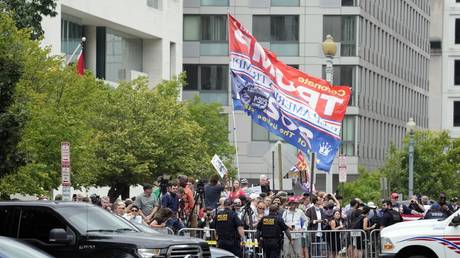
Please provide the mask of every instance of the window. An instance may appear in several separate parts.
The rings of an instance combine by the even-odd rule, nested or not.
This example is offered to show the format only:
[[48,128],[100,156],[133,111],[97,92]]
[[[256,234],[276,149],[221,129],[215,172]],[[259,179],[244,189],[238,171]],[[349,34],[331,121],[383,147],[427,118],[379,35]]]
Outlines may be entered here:
[[355,154],[354,148],[355,144],[355,116],[345,116],[345,117],[342,123],[341,138],[342,138],[341,153],[342,154],[349,156],[354,156]]
[[456,19],[455,22],[455,44],[460,44],[460,19]]
[[271,0],[271,6],[298,6],[300,5],[300,1],[298,0]]
[[355,24],[356,16],[345,16],[347,15],[337,16],[333,15],[331,16],[324,16],[323,21],[323,38],[325,39],[328,34],[332,36],[336,42],[341,42],[341,56],[356,56],[356,26]]
[[20,224],[19,238],[24,239],[36,239],[44,243],[50,244],[49,239],[49,234],[51,229],[58,228],[66,229],[66,225],[56,217],[55,213],[48,209],[41,208],[35,208],[32,207],[28,208],[22,208],[22,214]]
[[184,33],[183,35],[184,41],[227,41],[227,19],[225,15],[204,15],[200,16],[196,15],[184,15]]
[[274,134],[270,132],[265,128],[259,125],[253,121],[251,121],[252,129],[251,127],[252,137],[252,141],[269,141],[274,142],[279,140],[283,141],[281,140],[283,139]]
[[[83,26],[69,20],[65,18],[64,18],[62,19],[61,20],[61,52],[66,54],[69,58],[72,53],[73,53],[80,43],[83,35]],[[77,18],[73,19],[74,18],[68,18],[74,20]]]
[[187,95],[187,91],[199,91],[199,95],[202,101],[207,103],[218,102],[224,105],[228,105],[228,65],[218,65],[208,64],[204,65],[194,64],[184,64],[183,68],[187,75],[187,84],[184,88],[184,99],[188,98],[187,96],[194,97],[190,95]]
[[[334,65],[333,68],[334,71],[333,76],[333,85],[339,86],[348,86],[352,88],[353,89],[353,88],[355,84],[355,72],[356,66],[348,65]],[[325,66],[323,66],[323,78],[326,78],[325,71]],[[349,105],[352,105],[354,95],[350,99]],[[353,90],[352,90],[352,94],[353,94]]]
[[157,9],[160,9],[161,5],[160,1],[162,0],[147,0],[147,6],[150,7]]
[[299,41],[299,16],[293,15],[277,15],[273,16],[259,15],[255,15],[253,18],[253,34],[259,42],[270,42],[270,50],[281,56],[298,56],[299,48],[298,39]]
[[356,4],[357,0],[342,0],[342,6],[353,6],[358,5]]
[[453,114],[453,126],[456,127],[460,127],[460,101],[454,101],[453,103],[454,107]]
[[17,237],[17,233],[19,221],[20,212],[20,208],[14,207],[7,207],[3,206],[5,207],[0,207],[0,235],[3,236],[15,238]]
[[205,6],[229,6],[229,1],[227,0],[201,0],[200,3],[200,5]]
[[460,60],[455,60],[454,63],[454,85],[459,85],[460,87]]

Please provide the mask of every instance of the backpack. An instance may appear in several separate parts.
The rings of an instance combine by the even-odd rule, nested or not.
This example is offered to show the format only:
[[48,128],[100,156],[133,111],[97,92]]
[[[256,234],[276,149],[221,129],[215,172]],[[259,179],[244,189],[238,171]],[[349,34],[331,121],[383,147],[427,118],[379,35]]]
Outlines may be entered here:
[[397,222],[402,222],[403,220],[399,212],[396,211],[392,209],[390,209],[389,212],[392,216],[392,224],[399,223]]
[[360,216],[355,217],[352,222],[351,225],[351,229],[363,229],[363,223],[365,216],[363,215],[358,215]]

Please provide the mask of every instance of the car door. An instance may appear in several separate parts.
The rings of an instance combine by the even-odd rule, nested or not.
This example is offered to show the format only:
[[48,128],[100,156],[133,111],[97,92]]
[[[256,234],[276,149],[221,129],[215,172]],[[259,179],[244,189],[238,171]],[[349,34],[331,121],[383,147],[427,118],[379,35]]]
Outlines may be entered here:
[[456,214],[451,216],[450,217],[446,219],[447,224],[443,238],[443,242],[445,257],[458,257],[460,258],[460,225],[458,222],[454,224],[454,218],[455,218],[460,221],[460,212],[456,212]]
[[[18,238],[23,240],[52,255],[58,258],[61,257],[69,258],[78,257],[76,250],[76,235],[66,223],[66,222],[59,217],[51,208],[45,207],[22,207],[19,225]],[[49,236],[50,230],[56,228],[60,228],[65,229],[68,234],[72,237],[73,241],[67,244],[50,242]]]

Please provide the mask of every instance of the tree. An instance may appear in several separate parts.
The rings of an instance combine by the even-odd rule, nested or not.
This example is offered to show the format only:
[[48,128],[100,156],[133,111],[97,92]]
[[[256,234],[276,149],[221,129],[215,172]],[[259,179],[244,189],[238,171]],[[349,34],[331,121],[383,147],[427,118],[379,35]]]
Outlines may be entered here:
[[201,174],[205,166],[207,154],[206,144],[203,140],[203,129],[191,119],[190,114],[184,105],[177,101],[177,89],[181,83],[181,79],[163,82],[156,86],[154,90],[149,90],[146,78],[135,80],[131,82],[123,82],[114,90],[110,94],[106,101],[101,103],[98,107],[99,116],[94,122],[94,126],[97,131],[95,138],[97,142],[96,151],[96,174],[94,184],[110,186],[109,196],[113,201],[120,195],[124,198],[129,198],[129,186],[141,183],[154,181],[159,176],[165,174],[172,176],[180,174],[195,175]]
[[215,171],[210,162],[215,153],[222,159],[230,173],[234,172],[233,161],[233,157],[235,153],[235,149],[230,143],[228,139],[229,135],[228,128],[228,115],[223,114],[223,109],[221,104],[217,103],[204,103],[200,101],[199,97],[197,97],[187,103],[187,107],[191,114],[191,118],[201,126],[204,130],[203,138],[207,146],[207,153],[209,156],[205,158],[209,160],[207,170],[207,176],[215,172]]
[[338,191],[343,195],[344,199],[344,204],[349,202],[352,198],[359,198],[366,202],[371,201],[379,203],[381,193],[380,190],[380,178],[381,174],[377,171],[371,172],[367,171],[365,168],[361,167],[359,169],[359,174],[358,178],[354,181],[345,183],[339,186]]
[[38,39],[43,35],[43,31],[41,25],[42,20],[43,16],[49,16],[54,17],[58,13],[55,11],[56,5],[56,0],[0,0],[0,10],[4,12],[10,12],[15,23],[17,28],[21,29],[30,28],[30,37],[33,39]]

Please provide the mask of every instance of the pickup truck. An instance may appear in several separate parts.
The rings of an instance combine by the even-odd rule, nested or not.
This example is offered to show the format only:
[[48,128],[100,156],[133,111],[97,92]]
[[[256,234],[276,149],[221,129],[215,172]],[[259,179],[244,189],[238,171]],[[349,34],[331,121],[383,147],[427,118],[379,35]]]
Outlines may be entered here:
[[209,245],[204,240],[143,232],[127,221],[120,219],[109,212],[92,204],[76,202],[58,202],[36,201],[30,202],[13,201],[9,202],[0,202],[0,235],[21,240],[26,242],[58,258],[89,257],[140,258],[167,257],[207,258],[211,257]]
[[381,231],[381,258],[449,258],[460,257],[460,210],[459,210],[447,218],[442,220],[420,220],[394,224],[392,226],[385,228]]

